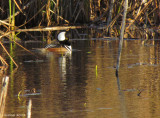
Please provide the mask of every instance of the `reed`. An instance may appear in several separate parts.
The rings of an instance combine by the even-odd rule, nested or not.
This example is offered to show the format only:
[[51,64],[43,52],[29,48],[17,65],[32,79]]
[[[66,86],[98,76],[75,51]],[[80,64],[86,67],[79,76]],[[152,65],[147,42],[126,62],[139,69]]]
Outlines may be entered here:
[[8,65],[4,58],[1,56],[0,55],[0,59],[2,67],[0,65],[0,71],[4,69],[2,68],[8,67]]
[[9,77],[8,76],[4,76],[6,77],[3,77],[2,82],[2,86],[0,96],[0,118],[3,118],[5,109],[5,106],[7,94],[9,81]]
[[13,17],[11,21],[12,26],[11,30],[14,30],[15,28],[15,4],[14,1],[12,6],[13,8],[13,15],[12,13]]
[[[16,64],[16,62],[13,60],[13,43],[10,43],[10,52],[9,52],[10,57],[12,57],[12,58],[10,58],[10,63],[9,63],[10,66],[9,67],[10,67],[10,72],[12,72],[14,67],[14,63]],[[17,67],[18,67],[18,64]],[[14,62],[14,63],[13,63]]]
[[11,27],[10,29],[11,22],[11,18],[12,14],[11,3],[13,1],[9,0],[9,25],[10,23],[9,28],[10,31]]
[[51,24],[51,17],[50,14],[51,16],[50,11],[50,5],[51,7],[50,3],[51,5],[50,0],[47,1],[46,9],[46,13],[47,23],[48,21],[47,26],[50,26]]
[[98,76],[98,70],[97,72],[98,68],[96,64],[96,70],[95,68],[96,75],[96,79]]
[[13,1],[13,4],[11,0],[9,0],[9,22],[10,26],[9,24],[9,30],[12,30],[13,31],[15,27],[15,3]]
[[29,99],[28,105],[27,108],[27,118],[31,118],[31,114],[32,112],[31,113],[32,105],[32,99]]
[[122,50],[123,44],[124,33],[125,27],[126,16],[128,7],[128,0],[125,0],[124,9],[123,15],[122,22],[121,32],[119,33],[121,33],[120,36],[119,46],[118,53],[117,61],[116,72],[116,76],[118,77],[119,70],[121,57]]
[[[0,44],[3,49],[7,54],[10,58],[12,62],[16,65],[17,68],[18,66],[10,54],[4,46],[2,42],[0,40]],[[11,46],[11,48],[12,48],[12,47]],[[12,49],[12,51],[13,51],[13,50]]]

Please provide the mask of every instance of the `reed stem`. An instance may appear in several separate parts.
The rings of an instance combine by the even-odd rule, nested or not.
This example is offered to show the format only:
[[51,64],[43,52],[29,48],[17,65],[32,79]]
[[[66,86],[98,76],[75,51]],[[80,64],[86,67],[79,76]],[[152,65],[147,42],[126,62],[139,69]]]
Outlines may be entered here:
[[[11,23],[11,19],[12,13],[11,4],[11,0],[9,0],[9,23],[10,25]],[[10,30],[11,29],[9,24],[9,29]]]
[[116,74],[117,78],[118,76],[118,75],[120,64],[122,50],[123,44],[123,40],[124,36],[123,38],[124,34],[125,26],[126,17],[128,6],[128,0],[125,0],[124,9],[122,21],[122,25],[120,35],[120,39],[118,53],[117,61]]

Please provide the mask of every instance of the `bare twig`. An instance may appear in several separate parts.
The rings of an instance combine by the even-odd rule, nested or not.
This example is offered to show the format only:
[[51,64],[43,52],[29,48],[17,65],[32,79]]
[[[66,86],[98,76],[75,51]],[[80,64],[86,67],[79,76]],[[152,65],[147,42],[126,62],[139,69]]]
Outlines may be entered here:
[[55,12],[50,9],[50,12],[54,13],[56,16],[63,20],[67,23],[69,23],[69,21],[65,19],[61,16],[57,15]]
[[0,56],[0,61],[1,59],[2,64],[8,66],[7,62],[4,60],[2,56]]
[[29,22],[34,18],[36,17],[34,16],[37,16],[43,9],[46,5],[44,5],[35,15],[26,22],[23,24],[17,27],[22,27],[23,26]]
[[20,11],[21,13],[22,11],[17,2],[15,1],[17,0],[13,0],[17,7]]
[[4,50],[10,58],[14,63],[16,66],[17,68],[18,66],[12,57],[8,52],[0,40],[0,44]]

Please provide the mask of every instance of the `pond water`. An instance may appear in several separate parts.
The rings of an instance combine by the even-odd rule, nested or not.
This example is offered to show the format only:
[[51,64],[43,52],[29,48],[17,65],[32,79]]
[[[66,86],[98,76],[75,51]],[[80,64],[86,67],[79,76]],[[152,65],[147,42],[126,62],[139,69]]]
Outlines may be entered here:
[[[13,63],[10,63],[8,74],[10,78],[8,87],[8,91],[5,104],[4,117],[16,117],[14,116],[27,117],[27,106],[30,99],[32,101],[31,116],[33,118],[106,118],[160,118],[160,73],[160,41],[150,41],[146,44],[142,44],[141,40],[125,40],[124,42],[119,73],[119,79],[120,83],[118,83],[115,74],[115,69],[117,61],[118,44],[119,40],[102,40],[98,39],[94,40],[79,40],[73,39],[72,42],[73,50],[72,54],[60,54],[48,52],[38,53],[38,59],[22,49],[22,48],[13,45],[13,53],[15,60],[18,64],[19,68],[13,71]],[[44,44],[38,43],[25,43],[24,46],[34,52],[34,48],[40,48],[44,47]]]

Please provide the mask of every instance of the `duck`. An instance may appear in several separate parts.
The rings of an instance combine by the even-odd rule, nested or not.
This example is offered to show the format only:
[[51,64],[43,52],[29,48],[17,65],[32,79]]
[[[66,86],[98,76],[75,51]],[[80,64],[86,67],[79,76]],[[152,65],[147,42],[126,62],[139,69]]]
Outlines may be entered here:
[[59,33],[57,37],[57,39],[59,43],[55,45],[54,44],[50,44],[45,47],[45,49],[51,52],[71,52],[72,51],[72,47],[70,42],[69,39],[68,40],[65,36],[66,32],[64,31],[63,31]]

